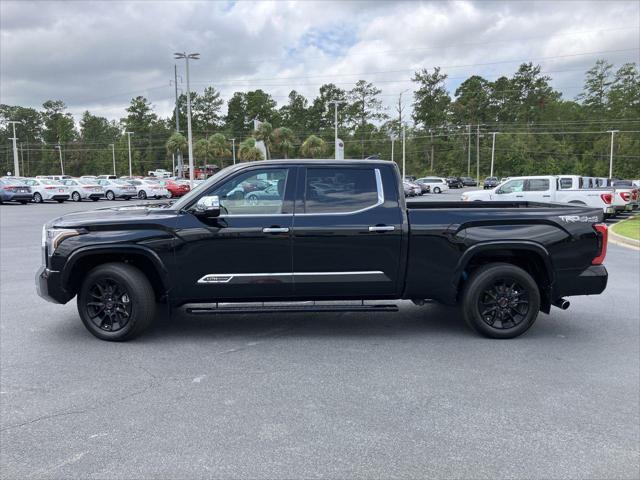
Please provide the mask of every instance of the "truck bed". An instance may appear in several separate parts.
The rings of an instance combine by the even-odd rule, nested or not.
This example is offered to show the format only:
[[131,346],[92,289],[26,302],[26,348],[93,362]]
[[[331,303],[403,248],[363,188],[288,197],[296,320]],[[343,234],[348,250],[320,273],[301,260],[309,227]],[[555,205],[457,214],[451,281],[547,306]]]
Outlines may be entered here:
[[564,204],[523,201],[471,201],[467,202],[459,201],[438,201],[414,200],[405,203],[408,210],[432,209],[473,208],[475,209],[480,208],[485,209],[489,208],[493,209],[498,208],[503,209],[508,208],[512,209],[527,208],[568,208],[572,209],[576,207]]

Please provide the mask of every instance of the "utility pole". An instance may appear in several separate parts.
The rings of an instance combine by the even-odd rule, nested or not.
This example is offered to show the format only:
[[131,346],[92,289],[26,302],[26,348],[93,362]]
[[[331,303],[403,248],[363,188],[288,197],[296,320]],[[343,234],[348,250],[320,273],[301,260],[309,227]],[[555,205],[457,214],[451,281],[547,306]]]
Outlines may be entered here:
[[468,163],[467,176],[470,177],[471,159],[471,125],[467,125],[468,137]]
[[480,186],[480,126],[478,123],[477,128],[476,142],[477,158],[477,170],[476,168],[477,185]]
[[191,115],[190,83],[189,68],[189,59],[195,60],[199,60],[199,53],[189,53],[184,52],[180,53],[175,53],[173,58],[178,59],[184,58],[186,65],[187,95],[187,118],[188,140],[189,163],[190,177],[190,188],[194,189],[195,170],[193,154],[192,136]]
[[130,136],[135,133],[133,132],[126,131],[125,133],[127,134],[128,140],[128,147],[129,167],[129,176],[131,179],[132,175],[132,160],[131,147]]
[[54,148],[58,149],[59,153],[59,158],[61,170],[61,174],[64,175],[64,170],[62,154],[62,148],[60,144],[54,146],[56,147]]
[[402,125],[402,177],[404,182],[406,171],[406,132],[405,127],[406,126]]
[[401,133],[401,129],[403,128],[402,117],[402,113],[404,109],[402,102],[402,97],[403,93],[405,93],[410,89],[406,89],[399,93],[398,105],[396,109],[398,113],[399,117],[398,116],[399,124],[398,122],[399,128],[398,134],[400,137]]
[[497,132],[493,132],[491,133],[492,137],[492,145],[491,162],[490,173],[490,177],[493,177],[494,166],[495,148],[495,141]]
[[333,104],[334,106],[334,155],[336,160],[338,160],[338,105],[346,103],[345,101],[333,100],[328,102],[329,105]]
[[116,176],[116,171],[115,152],[115,144],[109,144],[109,145],[112,149],[112,155],[113,171],[113,175]]
[[[610,155],[609,176],[610,181],[612,179],[613,167],[613,159],[614,139],[614,135],[620,131],[618,130],[611,130],[606,132],[611,133]],[[15,139],[14,141],[14,146],[15,144]]]
[[236,162],[235,147],[235,138],[232,138],[232,153],[233,163],[235,166]]
[[434,130],[430,129],[430,133],[431,151],[431,159],[430,172],[433,173],[434,161],[434,154],[433,135],[433,131]]
[[24,162],[23,147],[23,143],[20,143],[20,154],[21,166],[21,170],[24,174],[25,169],[24,168]]
[[390,159],[393,163],[394,159],[394,143],[396,139],[395,134],[391,134],[390,139],[391,137],[391,159]]
[[6,123],[11,123],[13,127],[13,135],[12,139],[13,143],[14,170],[14,176],[20,176],[20,171],[18,159],[17,144],[17,140],[15,127],[16,123],[20,124],[24,123],[21,121],[10,121]]

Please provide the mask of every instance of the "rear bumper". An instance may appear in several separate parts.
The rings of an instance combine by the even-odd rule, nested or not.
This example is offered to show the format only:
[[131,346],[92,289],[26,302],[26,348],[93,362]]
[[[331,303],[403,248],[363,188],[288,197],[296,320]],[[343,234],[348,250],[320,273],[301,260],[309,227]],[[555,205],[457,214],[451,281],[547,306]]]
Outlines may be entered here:
[[42,265],[36,273],[35,282],[38,295],[45,300],[52,303],[63,304],[67,303],[72,297],[72,296],[62,288],[61,272],[51,270]]
[[3,201],[31,201],[33,197],[33,193],[5,193],[2,198]]
[[602,293],[606,289],[608,278],[608,273],[604,265],[593,265],[582,271],[570,270],[563,270],[558,272],[555,284],[553,290],[553,299],[559,298],[565,296],[590,295],[594,295]]

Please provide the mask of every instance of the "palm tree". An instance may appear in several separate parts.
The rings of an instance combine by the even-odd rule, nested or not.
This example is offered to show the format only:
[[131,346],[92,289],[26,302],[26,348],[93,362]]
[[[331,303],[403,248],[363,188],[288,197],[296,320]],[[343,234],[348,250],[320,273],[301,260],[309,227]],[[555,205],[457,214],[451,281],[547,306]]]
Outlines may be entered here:
[[178,153],[178,164],[179,176],[182,177],[183,173],[182,157],[181,152],[187,151],[188,147],[187,140],[181,133],[175,132],[169,138],[166,143],[166,147],[168,154]]
[[320,158],[323,154],[326,149],[326,144],[324,140],[314,135],[310,135],[303,143],[301,147],[301,152],[303,157],[310,158]]
[[248,161],[263,160],[263,156],[261,151],[255,146],[256,142],[253,137],[249,137],[244,141],[240,143],[239,147],[238,156],[240,160]]
[[209,141],[205,139],[199,139],[195,144],[193,148],[195,158],[198,158],[206,164],[208,164],[212,162],[214,158],[212,149]]
[[209,140],[210,147],[214,158],[220,161],[222,167],[224,159],[231,157],[232,153],[228,148],[226,139],[222,133],[215,133]]
[[284,158],[287,159],[290,152],[292,151],[297,140],[292,130],[286,127],[281,127],[274,130],[273,135],[273,141],[274,145],[278,150],[284,154]]
[[256,140],[263,141],[266,149],[267,159],[271,158],[270,157],[270,148],[273,144],[273,129],[270,123],[265,121],[261,123],[257,130],[255,130],[254,134]]

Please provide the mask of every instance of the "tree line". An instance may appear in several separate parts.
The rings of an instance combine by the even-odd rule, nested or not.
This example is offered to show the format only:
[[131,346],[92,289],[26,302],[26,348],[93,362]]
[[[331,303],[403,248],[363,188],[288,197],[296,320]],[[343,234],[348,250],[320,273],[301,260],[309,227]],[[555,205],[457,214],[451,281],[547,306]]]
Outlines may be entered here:
[[[345,145],[345,158],[363,158],[374,155],[400,161],[402,128],[405,123],[407,172],[417,175],[475,175],[477,161],[481,177],[488,174],[492,150],[495,157],[494,173],[499,176],[568,173],[596,176],[608,176],[611,135],[607,131],[617,130],[614,143],[614,176],[640,178],[640,80],[637,63],[627,63],[617,68],[602,58],[585,73],[583,89],[574,99],[566,99],[550,85],[551,79],[538,65],[524,63],[510,76],[503,76],[491,81],[475,74],[464,80],[453,93],[446,89],[447,74],[439,68],[417,70],[412,77],[414,98],[399,99],[392,109],[384,107],[382,90],[367,80],[358,80],[351,89],[343,89],[332,83],[323,84],[312,101],[293,89],[281,107],[268,92],[261,89],[234,93],[226,103],[213,85],[191,95],[195,164],[230,165],[233,144],[239,161],[262,160],[263,154],[256,146],[256,141],[263,141],[269,158],[313,158],[334,157],[334,108],[332,102],[338,102],[339,135]],[[155,168],[170,168],[175,154],[187,155],[186,130],[186,94],[180,94],[174,114],[166,118],[159,117],[150,101],[141,95],[133,98],[119,122],[84,111],[77,124],[62,100],[47,100],[40,109],[18,106],[0,105],[0,157],[6,172],[13,169],[10,119],[20,121],[15,130],[21,146],[20,155],[24,173],[30,175],[59,172],[59,160],[54,145],[61,145],[66,174],[110,173],[114,151],[118,175],[128,173],[127,131],[131,132],[133,173],[140,174]],[[260,127],[254,131],[254,119],[260,120]],[[176,119],[181,131],[176,133]]]

